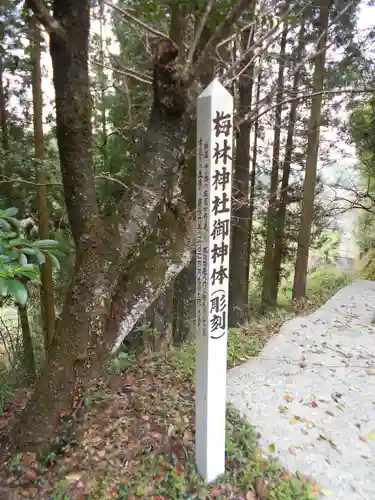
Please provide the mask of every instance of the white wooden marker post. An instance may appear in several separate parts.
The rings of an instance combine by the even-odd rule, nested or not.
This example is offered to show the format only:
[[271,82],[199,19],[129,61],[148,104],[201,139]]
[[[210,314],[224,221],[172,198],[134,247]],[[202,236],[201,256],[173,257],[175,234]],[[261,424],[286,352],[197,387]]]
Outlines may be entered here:
[[197,329],[196,354],[196,460],[199,472],[207,482],[211,482],[225,472],[226,379],[227,363],[227,332],[231,197],[232,167],[232,144],[233,98],[216,78],[198,97],[197,108],[197,196],[196,219],[197,238],[196,251],[196,323]]

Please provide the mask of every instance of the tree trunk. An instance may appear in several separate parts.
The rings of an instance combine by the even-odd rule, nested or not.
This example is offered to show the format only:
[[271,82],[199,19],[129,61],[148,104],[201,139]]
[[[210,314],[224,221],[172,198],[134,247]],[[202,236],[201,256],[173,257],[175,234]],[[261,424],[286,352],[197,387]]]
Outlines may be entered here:
[[[234,327],[245,323],[248,319],[249,261],[250,257],[248,228],[250,215],[249,193],[250,175],[250,138],[251,124],[250,120],[245,120],[241,123],[237,135],[233,177],[233,195],[236,201],[233,208],[230,269],[230,276],[228,324]],[[243,72],[240,77],[238,83],[239,107],[241,111],[251,108],[253,88],[254,70],[254,63],[248,65],[254,55],[251,50],[241,65]],[[254,27],[250,26],[243,34],[243,43],[245,50],[254,44]],[[254,17],[255,1],[253,3],[250,14],[252,20]]]
[[[259,133],[259,119],[257,116],[254,122],[253,137],[253,150],[251,162],[252,164],[250,178],[250,189],[249,210],[248,233],[249,256],[248,265],[247,275],[250,276],[251,253],[252,249],[252,241],[253,221],[255,202],[255,187],[257,164],[258,137]],[[259,71],[257,82],[256,100],[257,110],[259,106],[260,97],[261,81],[261,71]]]
[[[194,257],[189,264],[179,275],[176,280],[174,285],[173,302],[173,326],[172,330],[173,338],[173,342],[178,345],[185,341],[193,341],[196,336],[196,262]],[[186,150],[189,155],[184,168],[180,185],[182,195],[190,211],[194,211],[196,207],[196,155],[189,152],[196,150],[196,122],[195,120],[187,140]],[[207,86],[212,80],[214,73],[214,64],[210,63],[201,73],[200,78],[203,86]],[[206,27],[203,30],[201,40],[198,49],[198,53],[204,44],[208,41],[211,35],[211,30]],[[196,19],[196,25],[198,25],[200,19]]]
[[102,153],[103,161],[103,167],[104,171],[107,171],[107,155],[107,136],[108,138],[107,129],[107,123],[106,100],[106,85],[104,69],[105,65],[104,44],[103,36],[104,14],[104,6],[105,8],[104,0],[100,0],[100,4],[99,37],[100,48],[99,46],[100,58],[100,63],[101,65],[99,69],[100,89],[100,100],[101,122],[101,145],[100,145]]
[[277,201],[277,197],[279,178],[280,156],[280,148],[281,128],[282,122],[281,118],[282,110],[282,101],[284,90],[284,75],[286,64],[286,50],[288,26],[285,22],[280,44],[279,65],[277,85],[274,136],[273,150],[272,155],[272,164],[270,180],[269,201],[266,221],[267,225],[263,271],[262,298],[262,307],[276,306],[277,296],[275,292],[275,277],[272,271],[272,264],[274,256],[275,234]]
[[[185,340],[188,334],[185,329],[184,333],[179,329],[184,327],[184,318],[186,314],[190,315],[189,305],[191,307],[194,297],[188,296],[186,304],[185,302],[186,282],[189,278],[188,272],[195,272],[190,268],[194,265],[191,261],[188,267],[183,270],[172,285],[155,301],[146,314],[145,320],[146,324],[152,328],[160,338],[166,339],[171,338],[179,344],[178,338],[181,334],[180,340]],[[184,54],[183,50],[184,44],[184,38],[187,20],[185,16],[185,10],[183,2],[177,1],[171,5],[170,37],[180,49],[180,56],[183,60]],[[184,169],[183,175],[182,188],[182,195],[190,208],[189,193],[184,193],[184,178],[186,174]],[[179,317],[175,310],[179,309]]]
[[[134,189],[130,200],[125,199],[119,208],[119,213],[111,220],[103,221],[99,218],[92,172],[92,143],[88,70],[89,0],[78,3],[71,1],[54,1],[54,17],[66,28],[68,43],[54,33],[50,34],[56,96],[57,133],[66,202],[70,224],[76,245],[76,262],[74,276],[69,288],[48,357],[32,397],[14,430],[12,444],[21,449],[39,450],[49,446],[49,442],[63,425],[62,415],[71,415],[84,392],[87,382],[91,382],[117,344],[117,340],[130,332],[128,328],[106,328],[112,298],[122,270],[121,263],[135,257],[131,252],[136,241],[146,239],[157,219],[150,220],[175,174],[180,154],[180,146],[186,138],[190,115],[185,113],[185,102],[179,88],[171,82],[170,67],[158,66],[156,73],[158,87],[144,148],[146,157],[136,171],[139,187]],[[133,290],[131,296],[137,312],[148,302]],[[123,307],[122,313],[128,316],[127,324],[131,323],[134,316]],[[163,259],[167,251],[159,248],[158,258]],[[151,278],[145,275],[142,282],[145,288]],[[130,278],[130,283],[137,282],[139,276]],[[172,247],[172,235],[165,242]],[[150,268],[144,266],[138,270],[146,269],[150,274]]]
[[[308,128],[308,139],[302,206],[298,239],[298,243],[293,290],[293,299],[300,299],[306,295],[306,288],[309,248],[311,233],[313,213],[319,143],[320,121],[322,102],[322,94],[317,94],[312,99]],[[330,0],[321,0],[318,2],[320,9],[318,24],[319,28],[317,33],[318,39],[313,80],[313,92],[318,93],[323,89],[326,54],[326,50],[328,35],[327,33],[328,29]]]
[[25,371],[25,379],[27,384],[31,384],[35,381],[36,375],[36,371],[34,353],[31,331],[28,319],[27,307],[25,305],[24,307],[19,305],[18,309],[23,341],[23,367]]
[[[10,150],[7,117],[6,102],[6,98],[4,86],[4,61],[0,52],[0,116],[1,138],[1,143],[3,151],[2,168],[1,173],[5,181],[11,176],[10,163]],[[14,199],[13,192],[14,191],[12,183],[4,183],[0,184],[0,193],[4,198],[12,207]]]
[[[59,430],[70,426],[85,391],[110,355],[115,352],[150,305],[190,261],[194,242],[194,233],[190,226],[194,221],[186,208],[166,226],[169,231],[157,245],[150,238],[155,235],[154,228],[161,222],[160,209],[170,186],[176,180],[181,151],[181,145],[185,144],[195,102],[194,89],[186,89],[178,68],[178,51],[172,42],[164,40],[157,45],[154,61],[154,100],[147,132],[143,145],[141,162],[135,169],[132,193],[118,206],[118,214],[106,221],[100,220],[95,194],[91,154],[92,143],[88,70],[89,0],[54,0],[54,18],[35,8],[51,33],[51,50],[54,74],[57,131],[65,195],[69,219],[76,246],[76,260],[75,273],[67,294],[50,352],[33,394],[12,433],[12,449],[39,451],[48,448]],[[246,2],[241,0],[219,28],[220,37],[225,37],[236,18],[242,13]],[[152,248],[152,257],[144,261],[145,244]],[[29,6],[40,5],[36,0],[29,0]],[[217,38],[212,39],[209,48],[216,43]],[[187,80],[192,81],[193,69]],[[127,296],[122,294],[125,284]]]
[[[44,164],[43,106],[41,64],[40,65],[41,52],[41,30],[34,15],[31,21],[32,65],[33,116],[35,149],[37,190],[38,228],[39,239],[48,239],[50,235],[49,232],[49,217],[47,185],[48,179]],[[47,353],[52,343],[55,327],[55,311],[52,266],[50,258],[46,255],[46,262],[40,266],[42,286],[41,287],[41,308],[43,321],[44,339],[44,346]]]
[[[5,154],[9,151],[9,143],[7,123],[6,102],[4,87],[4,64],[2,58],[0,54],[0,118],[2,147]],[[5,171],[4,174],[5,176]]]
[[88,70],[88,36],[90,23],[89,14],[89,0],[83,0],[78,3],[73,0],[54,0],[54,18],[65,28],[69,41],[63,41],[58,34],[52,32],[50,36],[50,49],[53,66],[53,77],[56,99],[56,131],[68,218],[73,237],[77,246],[88,222],[99,214],[96,196],[92,163],[92,144],[91,101]]
[[[186,341],[194,341],[196,334],[195,324],[196,310],[195,296],[196,278],[196,266],[194,257],[184,270],[179,275],[174,283],[173,302],[173,326],[172,331],[174,344],[178,345]],[[180,186],[182,195],[187,205],[192,212],[195,208],[196,204],[196,157],[194,154],[189,156],[184,169]],[[196,140],[196,121],[194,123],[187,142],[187,151],[194,151]]]
[[[281,264],[285,250],[284,235],[288,195],[287,190],[288,190],[293,150],[293,145],[295,125],[297,116],[298,101],[296,98],[291,104],[288,123],[287,136],[285,148],[285,155],[283,165],[283,173],[282,177],[280,199],[278,204],[276,229],[275,236],[275,244],[272,269],[275,274],[274,290],[272,290],[272,294],[277,296],[281,277]],[[301,73],[299,69],[305,43],[304,37],[305,35],[305,23],[303,20],[299,34],[299,39],[295,57],[295,70],[293,78],[292,93],[292,97],[297,96]]]

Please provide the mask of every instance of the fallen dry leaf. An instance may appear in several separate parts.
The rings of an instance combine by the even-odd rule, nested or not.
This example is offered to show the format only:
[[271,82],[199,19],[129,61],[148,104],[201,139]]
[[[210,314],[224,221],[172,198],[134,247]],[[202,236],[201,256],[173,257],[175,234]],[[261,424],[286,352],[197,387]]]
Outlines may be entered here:
[[24,473],[23,475],[23,479],[28,482],[34,482],[38,479],[38,475],[35,470],[31,469],[27,469]]
[[268,488],[263,478],[259,477],[255,480],[255,486],[256,492],[260,500],[264,500],[267,498],[268,492]]
[[332,412],[328,410],[327,409],[325,413],[333,417],[337,416]]
[[248,491],[246,495],[246,500],[257,500],[257,496],[255,492],[251,491]]
[[334,493],[332,491],[324,489],[321,489],[320,492],[323,495],[329,497],[334,495]]
[[293,425],[297,423],[297,422],[301,420],[299,416],[295,416],[290,420],[290,424]]
[[65,480],[70,483],[73,483],[80,480],[82,476],[82,474],[80,473],[72,473],[65,476]]
[[280,477],[280,479],[281,481],[286,480],[292,477],[291,473],[287,472],[284,472]]

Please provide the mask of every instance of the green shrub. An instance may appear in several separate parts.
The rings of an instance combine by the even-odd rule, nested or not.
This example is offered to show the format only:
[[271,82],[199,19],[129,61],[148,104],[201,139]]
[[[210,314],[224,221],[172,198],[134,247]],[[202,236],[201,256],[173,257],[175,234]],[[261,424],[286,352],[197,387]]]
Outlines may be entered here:
[[365,257],[360,265],[359,273],[359,277],[363,279],[370,280],[375,280],[375,251],[370,251]]
[[323,297],[331,295],[341,288],[347,285],[350,281],[350,280],[346,273],[336,268],[329,266],[324,266],[313,271],[308,275],[307,286],[307,293],[308,297],[319,295]]

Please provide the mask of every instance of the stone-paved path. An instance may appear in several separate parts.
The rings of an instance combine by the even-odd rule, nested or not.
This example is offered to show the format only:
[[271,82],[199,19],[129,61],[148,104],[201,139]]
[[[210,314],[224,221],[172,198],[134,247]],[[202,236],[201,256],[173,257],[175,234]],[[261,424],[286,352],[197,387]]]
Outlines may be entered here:
[[291,472],[299,471],[314,478],[331,498],[342,500],[375,500],[375,282],[359,281],[341,290],[321,308],[309,316],[296,318],[285,323],[280,332],[265,347],[258,357],[228,372],[228,399],[261,434],[260,445],[266,455],[271,455],[269,445],[275,445],[274,455]]

